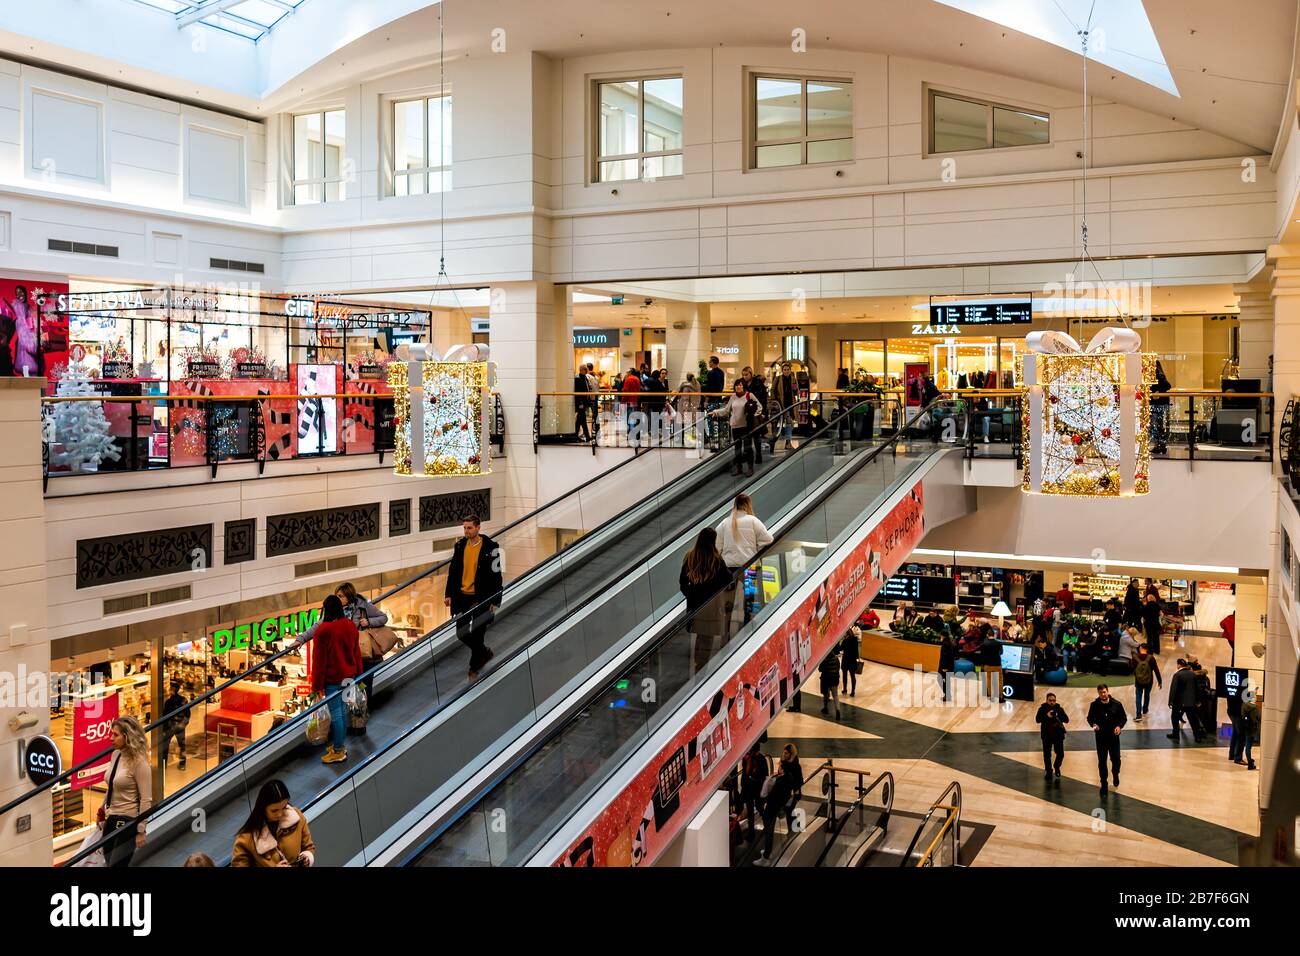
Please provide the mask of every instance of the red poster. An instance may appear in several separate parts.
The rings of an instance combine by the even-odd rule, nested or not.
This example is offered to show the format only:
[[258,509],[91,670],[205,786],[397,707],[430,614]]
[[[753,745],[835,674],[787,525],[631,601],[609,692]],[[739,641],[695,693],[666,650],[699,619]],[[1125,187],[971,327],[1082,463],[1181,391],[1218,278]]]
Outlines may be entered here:
[[66,312],[59,309],[60,303],[66,304],[68,284],[21,280],[0,277],[0,376],[47,375],[52,382],[61,377],[68,364],[68,318]]
[[929,363],[905,363],[904,368],[905,404],[908,409],[919,408],[924,404],[925,379],[929,371]]
[[[75,702],[73,710],[73,764],[76,765],[111,747],[111,724],[119,715],[119,701],[116,692],[104,696]],[[71,781],[71,789],[82,789],[103,781],[111,760],[111,753],[101,762],[78,772]]]
[[554,865],[642,866],[653,862],[719,786],[726,773],[762,733],[784,702],[797,692],[816,664],[831,650],[924,536],[922,486],[919,481],[870,533],[790,615],[764,645],[733,671],[709,705],[699,710],[641,773],[602,811],[587,831]]

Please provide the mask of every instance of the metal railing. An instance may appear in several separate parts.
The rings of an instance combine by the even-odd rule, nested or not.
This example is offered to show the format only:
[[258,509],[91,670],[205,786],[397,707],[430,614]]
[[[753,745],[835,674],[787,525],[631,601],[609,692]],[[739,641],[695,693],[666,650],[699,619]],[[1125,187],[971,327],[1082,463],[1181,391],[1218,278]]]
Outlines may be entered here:
[[962,806],[962,791],[959,781],[952,781],[929,808],[903,856],[901,867],[955,866],[959,864],[960,842],[960,821]]
[[[377,454],[382,465],[385,455],[395,449],[392,394],[347,391],[327,394],[269,394],[217,395],[195,394],[59,396],[42,398],[43,482],[47,491],[49,479],[108,472],[156,470],[203,466],[215,477],[220,465],[227,462],[256,462],[258,476],[264,474],[267,461],[284,461],[307,456],[323,457]],[[103,458],[91,469],[78,462],[62,470],[60,460],[58,426],[59,408],[74,402],[97,405],[118,458]],[[505,447],[505,418],[499,393],[492,392],[489,419],[489,441],[503,456]],[[333,403],[334,420],[340,423],[333,440],[327,443],[327,428],[305,425],[305,418],[323,420],[327,401]],[[369,413],[369,436],[358,436],[355,421]],[[298,439],[315,431],[315,447],[302,444]],[[161,409],[166,419],[154,417]]]

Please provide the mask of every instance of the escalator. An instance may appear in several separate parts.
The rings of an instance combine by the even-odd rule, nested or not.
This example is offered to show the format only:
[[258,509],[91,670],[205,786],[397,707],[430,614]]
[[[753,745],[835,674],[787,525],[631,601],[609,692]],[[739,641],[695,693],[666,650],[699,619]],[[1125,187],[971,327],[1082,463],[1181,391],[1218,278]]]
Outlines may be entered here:
[[[530,865],[653,862],[674,826],[678,828],[716,787],[707,784],[748,746],[729,728],[743,709],[752,741],[830,648],[827,626],[869,598],[894,570],[924,533],[919,492],[932,471],[960,481],[960,460],[953,469],[938,467],[949,448],[923,439],[882,442],[850,457],[799,500],[774,533],[776,540],[737,575],[735,586],[754,597],[720,640],[692,617],[679,616],[588,680],[554,714],[550,723],[522,736],[514,754],[482,772],[393,843],[380,862],[407,865]],[[776,679],[777,663],[763,675],[764,655],[789,639],[793,674]],[[807,633],[788,634],[793,614],[808,608]],[[887,553],[872,547],[876,533],[887,534]]]
[[[495,536],[507,567],[528,568],[507,582],[487,641],[497,654],[492,667],[472,686],[466,678],[468,651],[455,639],[455,622],[444,623],[374,669],[375,708],[365,737],[349,738],[350,759],[343,765],[322,766],[319,749],[305,745],[303,716],[285,723],[155,807],[148,817],[148,838],[132,865],[177,865],[192,852],[203,851],[221,861],[262,783],[275,777],[286,783],[296,805],[308,811],[323,866],[366,861],[368,847],[386,845],[390,834],[402,834],[434,804],[564,699],[591,669],[609,660],[672,614],[680,603],[676,578],[681,556],[701,524],[721,521],[734,494],[743,489],[753,497],[756,515],[777,525],[805,493],[880,444],[850,440],[837,428],[825,428],[795,451],[767,460],[753,479],[731,475],[729,447],[673,477],[660,464],[662,482],[649,479],[644,454],[501,529]],[[399,599],[441,603],[438,572],[445,562],[378,600],[382,608]],[[591,529],[564,551],[547,553],[544,546],[561,529]],[[212,702],[203,698],[190,706],[202,720]],[[0,816],[23,803],[22,798],[0,809]],[[91,853],[89,846],[69,862]]]

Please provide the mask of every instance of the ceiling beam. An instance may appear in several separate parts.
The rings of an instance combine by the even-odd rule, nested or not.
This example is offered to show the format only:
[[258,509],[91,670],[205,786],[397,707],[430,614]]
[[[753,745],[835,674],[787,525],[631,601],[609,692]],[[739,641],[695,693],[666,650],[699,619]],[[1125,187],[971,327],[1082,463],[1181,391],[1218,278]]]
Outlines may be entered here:
[[222,12],[241,3],[246,0],[209,0],[209,2],[199,3],[194,9],[177,14],[177,27],[182,29],[199,21],[211,15]]

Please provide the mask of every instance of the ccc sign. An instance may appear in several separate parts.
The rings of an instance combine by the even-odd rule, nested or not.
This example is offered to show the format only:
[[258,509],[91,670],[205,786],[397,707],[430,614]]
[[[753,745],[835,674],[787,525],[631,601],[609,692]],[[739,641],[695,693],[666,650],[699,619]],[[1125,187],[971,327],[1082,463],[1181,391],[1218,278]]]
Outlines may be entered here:
[[24,764],[28,778],[36,787],[60,777],[62,771],[62,761],[61,754],[57,746],[49,736],[41,735],[27,741]]

